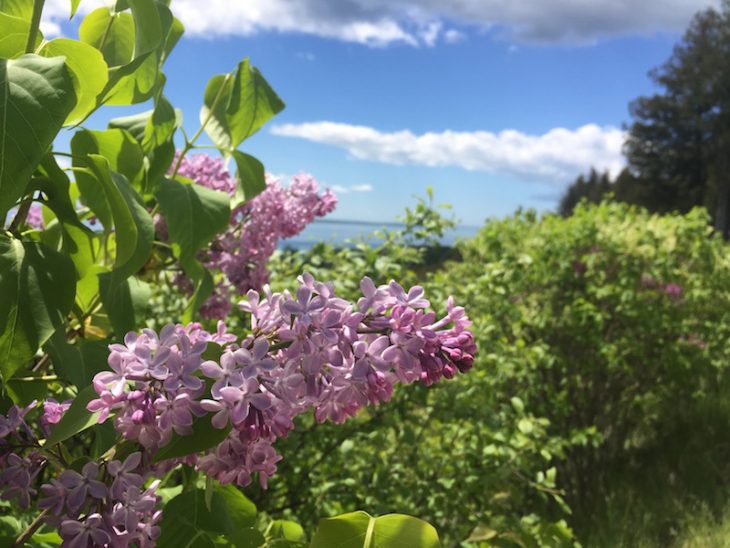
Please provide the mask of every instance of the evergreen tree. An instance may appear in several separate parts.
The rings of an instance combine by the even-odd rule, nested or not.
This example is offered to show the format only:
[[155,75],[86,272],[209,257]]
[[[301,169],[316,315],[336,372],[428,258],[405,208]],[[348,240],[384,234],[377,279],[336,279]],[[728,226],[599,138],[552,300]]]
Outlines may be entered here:
[[730,0],[724,0],[720,11],[710,8],[697,14],[667,62],[650,73],[652,80],[663,90],[659,94],[638,98],[630,107],[634,121],[630,128],[625,149],[631,174],[637,187],[622,198],[628,201],[645,205],[654,211],[686,211],[697,205],[705,205],[713,215],[716,229],[723,234],[728,235],[728,207],[730,199]]

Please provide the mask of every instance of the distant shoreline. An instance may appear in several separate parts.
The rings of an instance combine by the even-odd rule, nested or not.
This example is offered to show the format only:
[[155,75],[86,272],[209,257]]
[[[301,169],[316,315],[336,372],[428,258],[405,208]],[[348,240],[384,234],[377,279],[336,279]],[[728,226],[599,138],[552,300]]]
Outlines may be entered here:
[[[279,249],[286,249],[305,250],[320,242],[343,246],[347,246],[350,242],[364,239],[368,239],[373,245],[377,245],[381,240],[375,237],[369,238],[376,230],[383,228],[394,230],[403,228],[405,224],[398,222],[380,222],[355,220],[317,219],[300,234],[290,239],[282,240],[279,245]],[[442,240],[443,245],[451,245],[458,239],[473,236],[478,230],[478,226],[464,225],[457,225],[454,229],[447,231]]]

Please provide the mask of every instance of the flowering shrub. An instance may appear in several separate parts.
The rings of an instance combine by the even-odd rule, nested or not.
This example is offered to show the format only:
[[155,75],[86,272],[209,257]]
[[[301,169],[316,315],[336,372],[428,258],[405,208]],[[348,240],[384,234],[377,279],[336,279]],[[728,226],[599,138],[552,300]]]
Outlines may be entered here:
[[[114,426],[124,440],[135,440],[141,447],[123,461],[87,462],[80,472],[68,468],[42,487],[38,507],[48,509],[47,523],[59,526],[61,535],[70,546],[150,544],[159,534],[156,488],[159,480],[144,487],[147,478],[159,476],[180,463],[191,465],[223,484],[248,485],[255,474],[264,488],[281,458],[272,445],[294,427],[293,417],[313,408],[316,420],[341,423],[364,406],[390,400],[394,384],[420,382],[427,385],[471,369],[476,349],[464,309],[448,302],[448,315],[437,320],[419,286],[406,291],[395,282],[377,288],[368,277],[362,280],[362,296],[355,305],[337,297],[331,286],[304,274],[296,295],[266,291],[263,298],[252,289],[240,306],[252,315],[252,332],[237,344],[238,337],[227,332],[222,321],[214,335],[202,330],[198,324],[167,326],[158,334],[149,329],[128,333],[123,344],[110,344],[109,370],[96,374],[92,385],[98,397],[87,404],[87,410],[97,414],[99,424],[114,414]],[[31,407],[12,407],[7,417],[0,417],[0,448],[4,466],[0,481],[2,498],[15,499],[26,509],[35,494],[34,481],[51,457],[24,419]],[[166,450],[174,436],[198,436],[210,428],[220,430],[223,440],[203,452]],[[39,421],[43,429],[57,423],[69,404],[48,400]],[[219,346],[219,360],[202,358],[210,343]],[[194,419],[212,414],[209,425]]]
[[[471,368],[475,347],[464,310],[449,301],[446,316],[437,320],[418,285],[406,291],[395,282],[379,287],[365,277],[362,298],[353,304],[337,297],[332,287],[304,273],[295,294],[273,292],[266,285],[266,263],[281,238],[290,237],[335,207],[336,199],[307,175],[298,175],[287,188],[266,177],[263,165],[239,147],[285,105],[260,73],[246,58],[229,73],[212,76],[205,90],[199,128],[190,138],[180,127],[181,118],[165,96],[164,63],[185,31],[164,0],[128,0],[92,10],[79,25],[79,39],[44,40],[39,26],[45,1],[0,2],[0,199],[0,295],[0,508],[0,545],[135,546],[219,545],[224,546],[302,545],[306,537],[298,524],[256,518],[256,509],[238,488],[254,481],[265,487],[281,458],[273,444],[294,428],[293,418],[311,409],[317,421],[343,422],[364,406],[389,400],[395,383],[431,384]],[[318,548],[342,543],[341,522],[390,547],[416,537],[427,547],[439,546],[435,529],[415,518],[354,513],[324,521],[315,536]],[[151,287],[172,270],[186,305],[177,321],[155,333],[147,313]],[[131,105],[151,101],[153,110],[110,120],[107,129],[91,130],[82,124],[102,105]],[[241,307],[253,319],[250,332],[229,333],[225,321],[233,297],[247,295]],[[204,133],[223,159],[191,155]],[[54,149],[55,138],[64,125],[73,129],[69,152]],[[215,333],[204,331],[199,318],[220,318]],[[72,168],[63,170],[56,158],[70,158]],[[79,1],[71,1],[72,18]]]

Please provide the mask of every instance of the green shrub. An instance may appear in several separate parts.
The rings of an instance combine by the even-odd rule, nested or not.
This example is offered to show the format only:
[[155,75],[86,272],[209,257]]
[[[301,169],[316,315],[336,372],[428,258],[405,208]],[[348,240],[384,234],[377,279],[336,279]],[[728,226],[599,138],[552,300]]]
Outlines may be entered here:
[[568,220],[553,215],[539,219],[532,213],[519,213],[508,220],[489,222],[476,237],[460,246],[463,261],[435,275],[430,292],[441,288],[467,304],[475,325],[480,352],[477,368],[490,372],[490,390],[504,398],[519,395],[527,411],[548,420],[547,435],[564,443],[565,456],[555,460],[559,484],[575,514],[571,521],[582,537],[615,546],[618,530],[628,544],[637,528],[663,545],[674,537],[682,506],[676,499],[698,498],[720,508],[724,494],[718,487],[727,479],[728,433],[727,376],[730,348],[730,260],[724,242],[710,233],[705,212],[697,209],[684,216],[652,216],[642,210],[610,202],[595,206],[580,206]]

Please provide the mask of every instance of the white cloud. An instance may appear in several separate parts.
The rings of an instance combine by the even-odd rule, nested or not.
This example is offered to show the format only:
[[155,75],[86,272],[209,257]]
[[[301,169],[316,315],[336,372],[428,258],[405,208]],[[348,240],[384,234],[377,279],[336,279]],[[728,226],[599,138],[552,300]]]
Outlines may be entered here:
[[467,37],[464,33],[459,31],[455,29],[448,29],[444,34],[444,42],[451,44],[457,43],[462,41]]
[[381,132],[373,128],[325,121],[310,123],[277,125],[270,131],[279,136],[296,137],[345,149],[353,158],[397,165],[444,166],[455,166],[471,171],[481,171],[514,177],[521,180],[563,185],[591,167],[617,174],[625,166],[621,151],[625,135],[620,129],[589,124],[575,129],[555,128],[541,135],[531,135],[509,129],[495,133],[486,131],[460,132],[448,130],[438,133],[431,132],[419,135],[407,130],[392,132]]
[[[533,42],[593,42],[599,38],[629,34],[648,34],[660,31],[678,31],[684,28],[694,13],[711,5],[718,6],[721,0],[452,0],[250,0],[174,0],[173,9],[186,26],[188,35],[212,38],[222,35],[248,35],[263,31],[308,34],[374,46],[402,43],[414,46],[435,44],[440,38],[450,43],[462,37],[463,33],[455,28],[498,29],[499,34],[510,40]],[[45,21],[57,25],[68,16],[68,0],[48,0]],[[80,8],[87,11],[100,4],[100,0],[84,0]]]
[[357,193],[370,192],[374,190],[373,186],[369,184],[357,184],[355,185],[346,186],[340,185],[331,185],[330,189],[337,194],[344,194],[353,192]]

